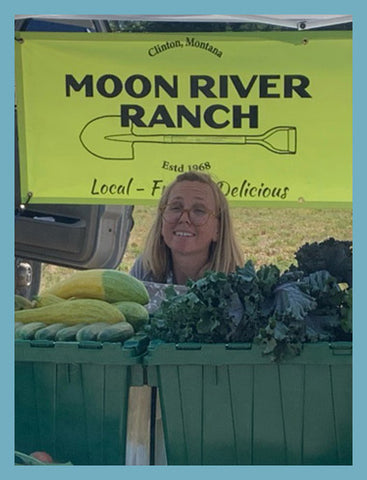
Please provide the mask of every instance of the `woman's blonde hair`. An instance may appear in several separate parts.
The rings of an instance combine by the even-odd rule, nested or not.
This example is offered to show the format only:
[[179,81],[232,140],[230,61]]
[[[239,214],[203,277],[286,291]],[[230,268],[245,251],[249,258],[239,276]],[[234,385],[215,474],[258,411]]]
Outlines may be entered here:
[[228,273],[235,270],[236,266],[243,266],[243,261],[242,254],[235,238],[233,226],[229,211],[227,200],[217,184],[208,174],[190,171],[177,176],[175,180],[165,188],[160,199],[156,217],[149,232],[142,257],[144,267],[147,271],[151,271],[157,282],[164,282],[168,274],[172,267],[171,262],[171,254],[169,249],[165,243],[162,236],[162,208],[166,205],[172,189],[177,183],[185,181],[200,182],[209,185],[214,194],[216,210],[219,223],[218,240],[211,245],[209,257],[207,264],[202,268],[201,275],[207,270]]

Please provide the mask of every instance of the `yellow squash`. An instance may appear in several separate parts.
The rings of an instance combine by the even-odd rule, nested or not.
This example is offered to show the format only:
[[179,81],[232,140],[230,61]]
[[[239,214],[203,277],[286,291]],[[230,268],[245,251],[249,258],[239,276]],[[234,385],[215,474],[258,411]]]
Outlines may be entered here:
[[21,310],[28,309],[32,308],[33,306],[32,302],[26,298],[20,295],[16,294],[15,293],[14,300],[14,305],[15,311]]
[[121,271],[110,269],[90,269],[76,272],[54,286],[48,289],[46,293],[55,295],[62,298],[67,299],[74,297],[77,298],[91,298],[103,300],[112,303],[123,301],[132,301],[144,305],[149,302],[149,296],[145,286],[141,281],[130,275]]
[[41,294],[34,297],[33,300],[33,306],[36,308],[42,307],[50,305],[57,303],[63,302],[66,300],[64,299],[52,294],[48,294],[44,293],[46,294]]
[[104,301],[95,299],[76,299],[71,301],[67,301],[33,309],[15,311],[15,321],[25,324],[36,322],[42,322],[47,325],[58,323],[64,323],[66,326],[81,323],[85,323],[89,324],[99,322],[104,322],[110,324],[118,323],[125,320],[124,315],[114,306]]

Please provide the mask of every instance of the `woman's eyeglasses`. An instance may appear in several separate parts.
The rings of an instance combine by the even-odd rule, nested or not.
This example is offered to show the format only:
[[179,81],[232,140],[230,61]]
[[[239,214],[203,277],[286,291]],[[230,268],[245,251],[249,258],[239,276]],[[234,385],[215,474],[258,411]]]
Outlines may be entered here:
[[166,221],[173,224],[179,221],[185,211],[187,213],[190,221],[193,225],[198,226],[205,225],[211,216],[216,217],[216,214],[212,211],[203,206],[194,206],[188,209],[183,208],[181,205],[173,204],[168,204],[161,208],[163,218]]

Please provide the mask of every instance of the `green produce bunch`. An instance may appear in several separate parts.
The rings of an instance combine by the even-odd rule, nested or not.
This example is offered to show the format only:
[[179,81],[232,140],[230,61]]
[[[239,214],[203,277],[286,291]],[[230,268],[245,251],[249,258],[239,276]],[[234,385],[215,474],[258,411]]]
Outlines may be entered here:
[[213,343],[244,342],[257,342],[264,345],[264,353],[271,354],[275,360],[288,355],[298,353],[303,342],[351,340],[351,314],[352,302],[351,289],[341,287],[335,278],[326,270],[306,274],[293,265],[283,273],[274,265],[265,265],[256,270],[252,261],[248,261],[244,266],[229,274],[208,272],[196,282],[188,281],[188,292],[183,295],[177,295],[172,287],[167,287],[165,293],[166,297],[158,308],[151,316],[150,323],[144,328],[150,338],[175,343],[190,342]]

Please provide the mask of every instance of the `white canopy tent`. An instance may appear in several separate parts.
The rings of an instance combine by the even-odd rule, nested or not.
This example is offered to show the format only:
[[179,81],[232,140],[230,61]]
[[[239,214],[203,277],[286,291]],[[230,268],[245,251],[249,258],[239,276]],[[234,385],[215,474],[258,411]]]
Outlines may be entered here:
[[15,20],[25,20],[31,18],[41,20],[69,22],[71,23],[94,20],[133,21],[181,22],[197,22],[256,23],[262,23],[276,25],[301,30],[305,30],[352,22],[352,15],[15,15]]

